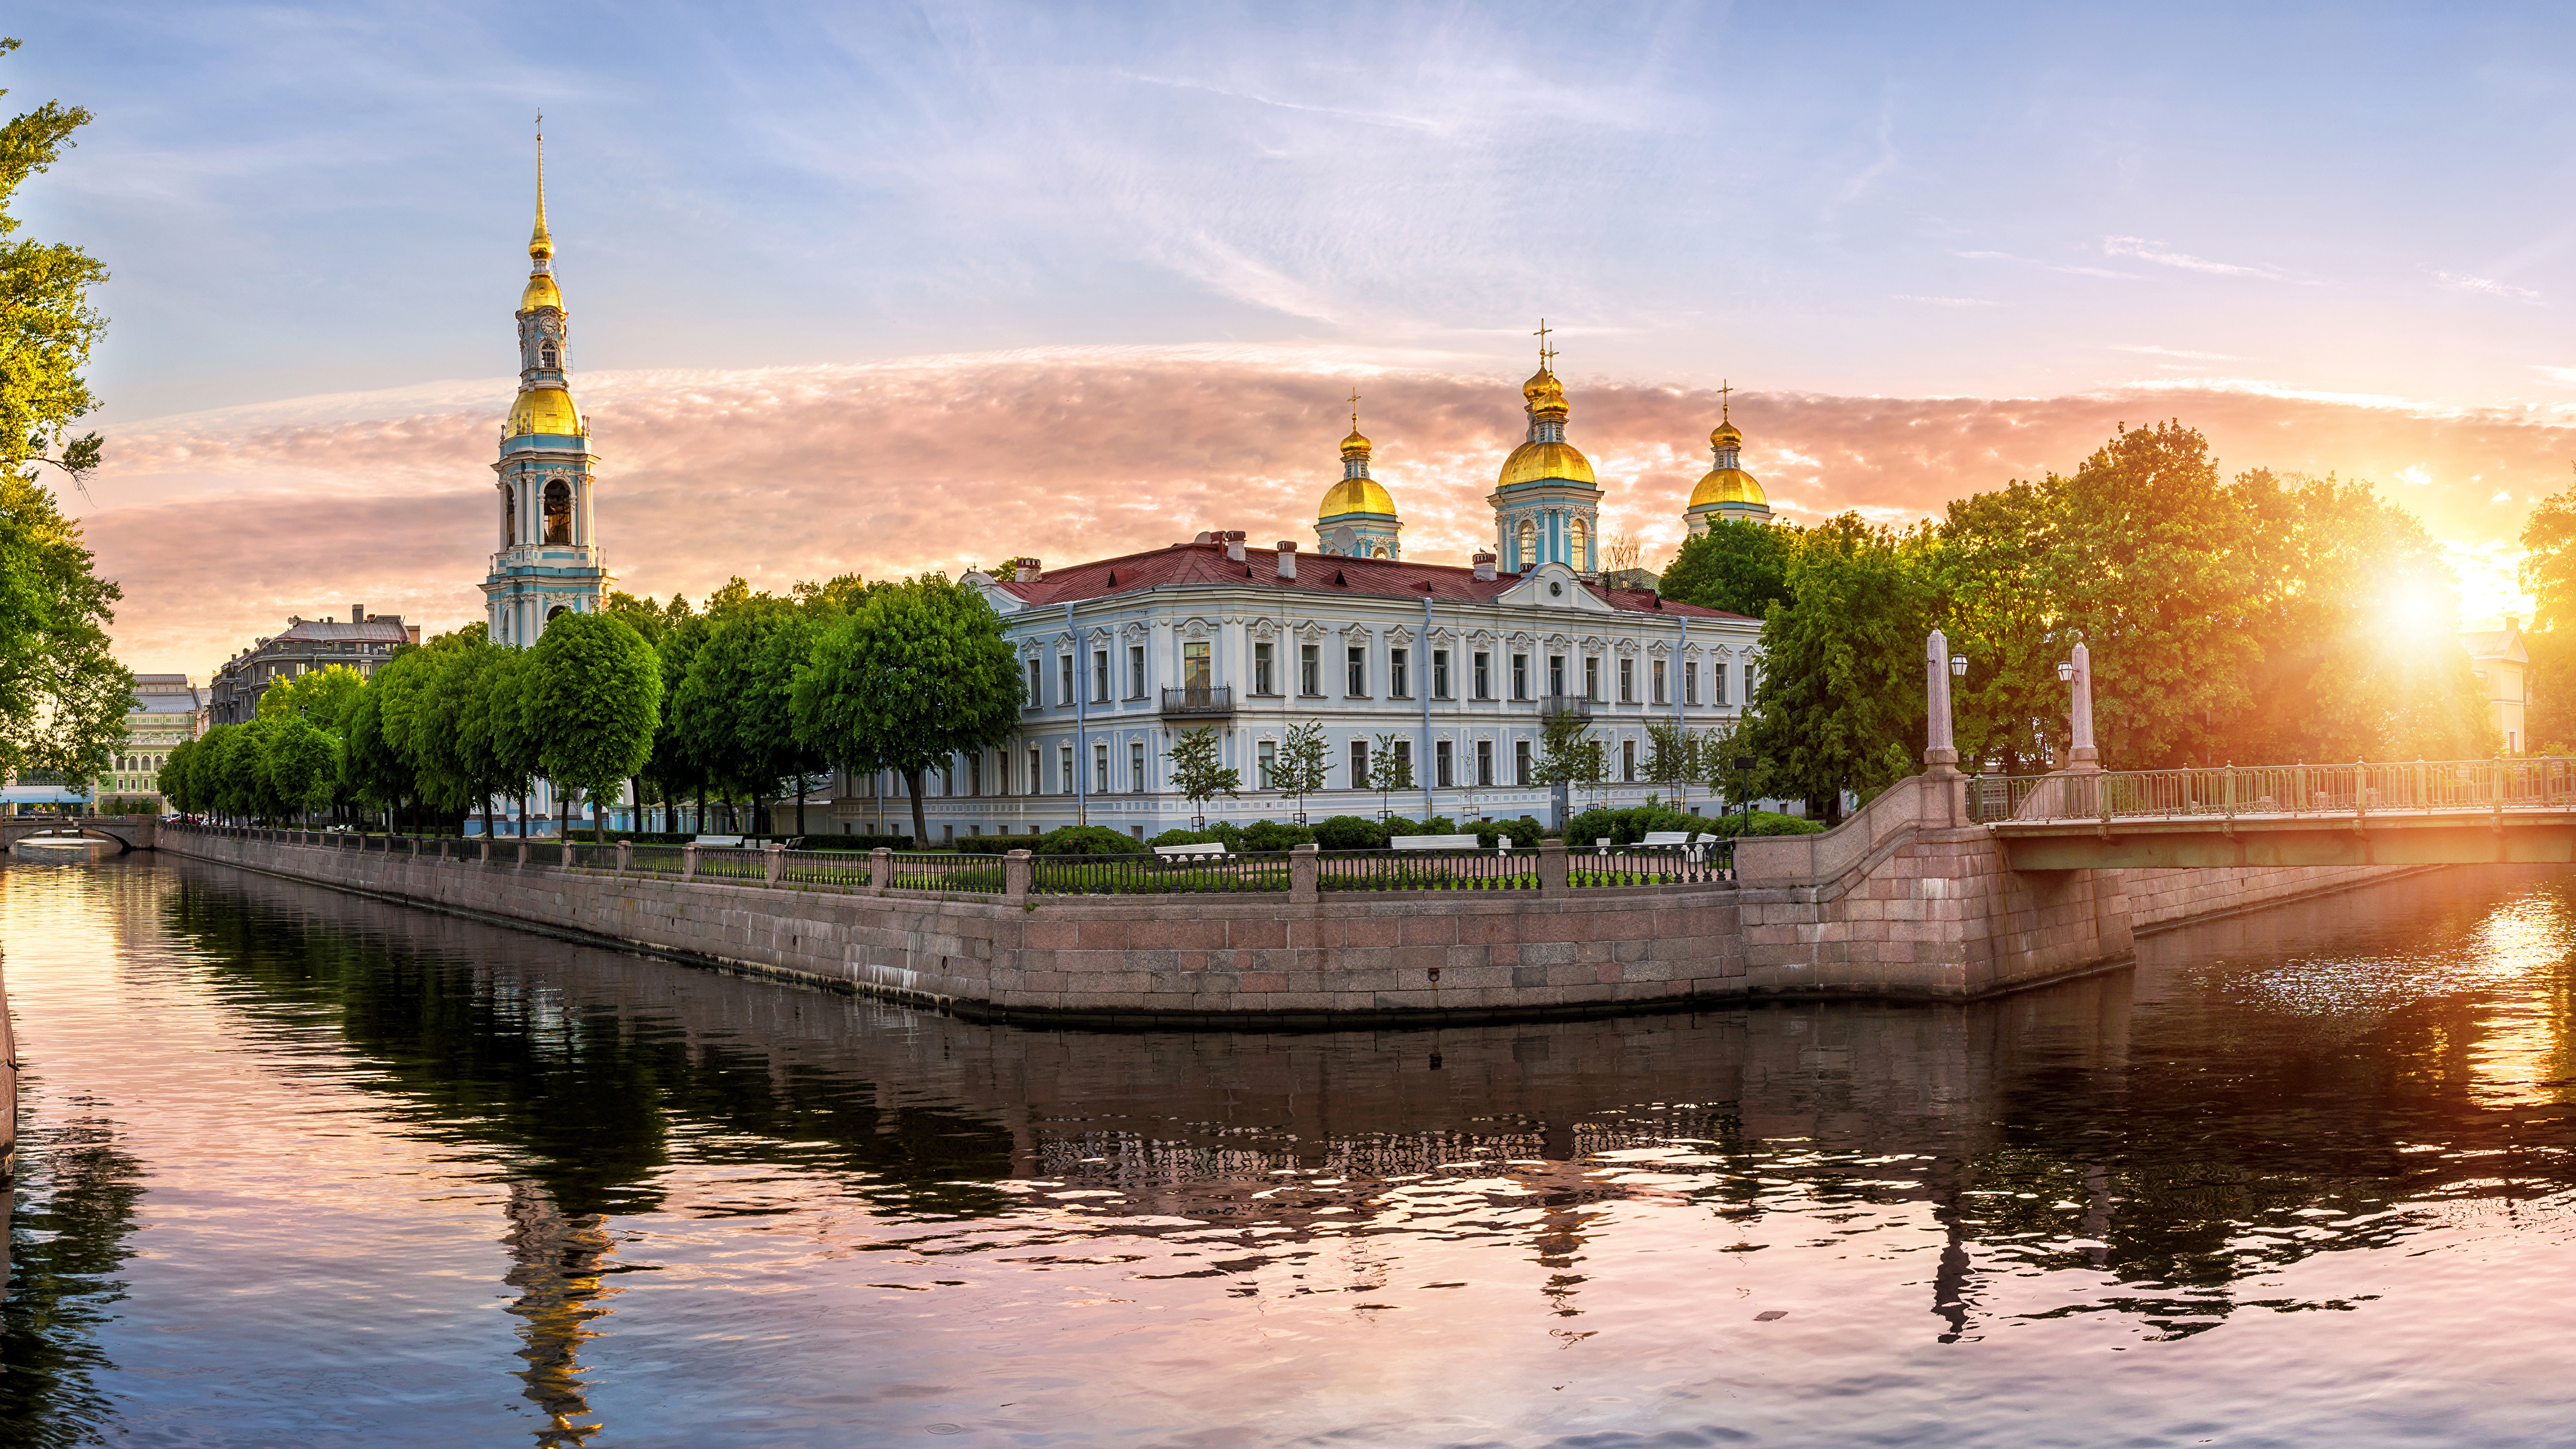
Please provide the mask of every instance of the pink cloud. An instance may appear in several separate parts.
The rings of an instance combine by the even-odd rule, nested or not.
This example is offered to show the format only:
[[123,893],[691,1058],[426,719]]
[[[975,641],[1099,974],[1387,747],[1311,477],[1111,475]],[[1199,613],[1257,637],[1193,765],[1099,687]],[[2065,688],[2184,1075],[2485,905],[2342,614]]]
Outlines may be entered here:
[[[834,573],[949,572],[1026,553],[1064,562],[1152,547],[1220,526],[1311,545],[1315,502],[1338,475],[1344,385],[1358,375],[1376,467],[1404,514],[1409,555],[1458,561],[1491,536],[1485,498],[1502,459],[1523,433],[1516,381],[1276,353],[1072,350],[722,374],[608,373],[579,387],[601,456],[600,518],[612,565],[632,592],[701,597],[736,572],[767,588]],[[126,587],[117,640],[129,664],[201,674],[290,613],[401,612],[434,632],[481,616],[478,590],[494,530],[488,467],[509,383],[491,382],[164,420],[119,431],[86,524],[103,569]],[[1786,517],[1811,518],[1857,506],[1877,518],[1934,514],[1950,498],[2076,464],[2118,426],[2176,417],[2208,433],[2224,465],[2392,480],[2411,467],[2431,485],[2390,489],[2448,540],[2479,545],[2512,535],[2530,501],[2562,485],[2569,427],[2548,411],[2435,412],[2369,400],[2298,396],[2255,384],[2198,384],[2046,399],[1882,398],[1737,393],[1748,461]],[[1669,556],[1719,408],[1708,390],[1571,378],[1571,437],[1594,461],[1605,489],[1605,530],[1638,535],[1651,565]]]

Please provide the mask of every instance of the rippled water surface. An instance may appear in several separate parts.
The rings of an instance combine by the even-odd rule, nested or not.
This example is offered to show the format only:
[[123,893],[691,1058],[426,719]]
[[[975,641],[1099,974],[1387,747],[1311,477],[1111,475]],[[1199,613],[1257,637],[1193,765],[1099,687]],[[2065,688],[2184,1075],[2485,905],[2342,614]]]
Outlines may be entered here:
[[2152,939],[2138,968],[1970,1007],[1802,1006],[1565,1024],[1305,1035],[1129,1035],[1004,1029],[575,946],[191,863],[0,870],[8,987],[27,1073],[0,1378],[0,1442],[15,1444],[726,1445],[2442,1445],[2570,1442],[2576,1292],[2576,1021],[2570,1020],[2576,877],[2455,871]]

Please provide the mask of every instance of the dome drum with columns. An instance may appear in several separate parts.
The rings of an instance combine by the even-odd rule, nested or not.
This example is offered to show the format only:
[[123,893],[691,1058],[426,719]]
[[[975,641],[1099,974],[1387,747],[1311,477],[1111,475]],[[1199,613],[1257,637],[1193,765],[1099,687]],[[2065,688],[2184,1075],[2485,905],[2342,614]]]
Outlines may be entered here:
[[1316,527],[1319,551],[1327,555],[1390,559],[1401,559],[1401,523],[1389,492],[1370,476],[1371,441],[1359,432],[1354,410],[1351,431],[1341,443],[1344,478],[1327,491],[1320,505]]
[[1731,424],[1731,406],[1722,409],[1722,423],[1709,435],[1715,464],[1696,486],[1683,515],[1687,531],[1691,537],[1705,536],[1713,522],[1725,519],[1769,523],[1773,515],[1759,481],[1740,467],[1741,433]]

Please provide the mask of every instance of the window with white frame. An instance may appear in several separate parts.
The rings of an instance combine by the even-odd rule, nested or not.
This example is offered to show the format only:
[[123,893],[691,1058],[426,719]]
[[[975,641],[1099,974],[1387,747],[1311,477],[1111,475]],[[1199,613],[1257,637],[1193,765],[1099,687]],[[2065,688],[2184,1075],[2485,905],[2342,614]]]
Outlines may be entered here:
[[1622,740],[1621,758],[1622,780],[1633,784],[1637,778],[1637,744],[1634,738]]
[[1601,660],[1596,656],[1587,656],[1584,660],[1584,697],[1588,700],[1598,702],[1603,699],[1601,691]]
[[1352,789],[1366,789],[1369,783],[1369,742],[1363,739],[1355,739],[1349,742],[1349,770]]
[[1346,649],[1346,695],[1350,697],[1364,697],[1367,693],[1367,663],[1365,646],[1353,645]]
[[1110,697],[1110,655],[1106,649],[1098,649],[1093,652],[1093,686],[1092,703],[1106,703]]
[[1659,706],[1668,702],[1667,689],[1667,662],[1659,658],[1650,662],[1650,703]]
[[1390,649],[1389,694],[1390,698],[1409,698],[1409,650],[1402,648]]
[[1060,745],[1059,772],[1059,794],[1070,795],[1075,794],[1077,781],[1075,775],[1074,750],[1071,744]]
[[1075,663],[1073,654],[1067,653],[1058,657],[1059,668],[1058,693],[1055,702],[1058,706],[1070,706],[1076,702],[1074,673]]
[[1272,695],[1276,693],[1274,670],[1274,644],[1267,642],[1256,642],[1253,646],[1253,670],[1252,693],[1259,695]]
[[1531,657],[1526,654],[1516,653],[1511,656],[1512,682],[1512,699],[1524,702],[1530,698],[1529,662]]
[[1131,742],[1130,758],[1131,776],[1129,788],[1131,793],[1143,793],[1147,790],[1148,777],[1146,747],[1142,742]]
[[1494,740],[1480,739],[1475,742],[1475,782],[1480,787],[1491,787],[1495,784],[1494,765]]
[[1257,744],[1257,788],[1265,791],[1275,789],[1275,772],[1277,761],[1277,742],[1265,740]]
[[1749,704],[1757,690],[1757,677],[1755,664],[1749,660],[1742,665],[1742,700]]
[[1698,678],[1699,668],[1697,661],[1688,661],[1683,664],[1682,676],[1683,680],[1683,700],[1686,705],[1696,706],[1699,702]]
[[1444,740],[1435,741],[1435,784],[1437,788],[1451,788],[1454,784],[1454,749],[1452,741]]
[[1089,793],[1097,795],[1109,793],[1113,787],[1109,777],[1110,763],[1109,745],[1105,742],[1094,743],[1093,773]]
[[1452,698],[1450,670],[1450,652],[1445,649],[1437,649],[1432,652],[1432,696],[1436,699],[1446,700]]
[[1479,700],[1492,700],[1491,656],[1489,651],[1475,651],[1471,658],[1471,680],[1472,698]]
[[1128,684],[1127,697],[1132,700],[1140,700],[1146,698],[1146,651],[1143,645],[1131,645],[1128,649]]
[[1320,697],[1322,693],[1320,686],[1320,645],[1303,643],[1300,647],[1300,694],[1307,697]]
[[1033,655],[1027,661],[1027,698],[1025,702],[1030,707],[1040,706],[1044,703],[1043,694],[1042,661]]
[[1635,703],[1635,692],[1635,660],[1623,657],[1618,662],[1618,677],[1619,697],[1620,703]]
[[1026,776],[1024,782],[1024,794],[1034,796],[1043,794],[1042,767],[1042,756],[1038,747],[1030,747],[1026,752]]
[[1526,787],[1532,783],[1533,769],[1531,742],[1526,739],[1514,740],[1515,784]]

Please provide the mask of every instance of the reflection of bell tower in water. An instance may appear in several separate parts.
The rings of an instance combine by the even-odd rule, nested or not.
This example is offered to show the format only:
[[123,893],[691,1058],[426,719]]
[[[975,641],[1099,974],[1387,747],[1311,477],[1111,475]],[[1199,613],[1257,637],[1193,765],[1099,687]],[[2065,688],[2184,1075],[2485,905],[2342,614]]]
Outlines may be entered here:
[[553,248],[545,214],[540,135],[536,219],[528,250],[533,265],[516,314],[522,383],[503,430],[497,464],[498,547],[484,583],[490,640],[521,648],[533,644],[549,619],[562,611],[597,612],[612,582],[596,540],[593,494],[595,455],[588,450],[587,425],[568,390],[568,326],[563,301],[551,270]]
[[603,1426],[574,1422],[590,1415],[578,1354],[582,1343],[599,1335],[587,1326],[589,1321],[611,1311],[598,1301],[618,1291],[602,1286],[602,1266],[614,1246],[599,1215],[566,1216],[543,1187],[524,1181],[510,1183],[507,1242],[515,1263],[505,1281],[522,1292],[508,1310],[525,1321],[520,1331],[523,1393],[549,1420],[535,1437],[539,1449],[576,1449]]

